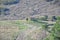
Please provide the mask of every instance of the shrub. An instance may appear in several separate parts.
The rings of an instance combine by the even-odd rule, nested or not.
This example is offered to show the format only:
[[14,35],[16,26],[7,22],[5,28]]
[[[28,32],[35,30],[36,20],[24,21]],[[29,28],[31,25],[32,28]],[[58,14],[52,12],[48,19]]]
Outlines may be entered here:
[[16,4],[19,3],[20,0],[2,0],[1,4],[8,5]]
[[55,17],[54,15],[52,18],[52,21],[56,21],[57,19],[56,15]]
[[45,16],[44,16],[38,19],[41,19],[39,20],[47,21],[48,17],[46,14]]
[[50,36],[45,39],[52,40],[60,40],[60,17],[58,17],[58,19],[56,23],[54,25],[54,27],[53,27],[51,32],[50,35],[47,36]]
[[48,2],[54,1],[52,0],[45,0]]
[[10,10],[8,8],[0,7],[0,15],[9,15],[10,13],[9,12]]

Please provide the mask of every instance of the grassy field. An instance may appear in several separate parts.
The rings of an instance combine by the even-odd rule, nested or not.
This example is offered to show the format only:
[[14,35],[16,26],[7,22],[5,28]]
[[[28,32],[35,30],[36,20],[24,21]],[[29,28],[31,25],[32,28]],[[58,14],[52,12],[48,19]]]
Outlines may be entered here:
[[[46,36],[45,33],[46,33],[44,28],[43,28],[43,25],[44,27],[48,27],[47,24],[50,25],[50,23],[53,23],[52,21],[43,21],[41,19],[33,19],[33,20],[6,20],[6,21],[0,21],[0,40],[16,40],[17,37],[20,33],[23,32],[23,34],[26,33],[26,35],[25,36],[29,36],[29,38],[27,37],[26,39],[29,39],[30,40],[29,38],[33,37],[33,40],[35,39],[35,37],[36,37],[36,40],[38,39],[41,39],[41,38],[37,38],[36,36],[38,36],[41,37],[42,34],[42,38],[44,38],[44,34]],[[40,27],[42,27],[43,29],[42,30],[40,30]],[[42,32],[40,33],[40,31]],[[21,36],[24,37],[24,36]],[[35,35],[37,35],[35,36]],[[19,37],[21,39],[20,37]],[[37,31],[38,30],[38,31]],[[35,36],[35,37],[34,37]],[[32,40],[32,39],[31,40]]]
[[[29,28],[29,25],[33,25],[37,27],[39,26],[39,28],[41,23],[31,21],[30,19],[29,21],[23,20],[8,20],[6,21],[0,21],[0,40],[12,40],[16,39],[16,38],[20,31],[21,31],[25,30]],[[37,24],[38,24],[38,25],[37,26]]]
[[18,33],[19,35],[19,32],[26,29],[27,27],[27,25],[24,25],[25,21],[23,20],[17,20],[11,21],[7,20],[9,21],[0,21],[0,40],[14,40],[16,37]]

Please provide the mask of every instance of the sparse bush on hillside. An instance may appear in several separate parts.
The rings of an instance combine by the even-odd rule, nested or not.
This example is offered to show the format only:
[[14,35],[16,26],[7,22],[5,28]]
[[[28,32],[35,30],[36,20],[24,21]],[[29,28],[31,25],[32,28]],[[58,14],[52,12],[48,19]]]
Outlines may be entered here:
[[[11,5],[16,4],[20,2],[20,0],[0,0],[0,17],[1,15],[0,20],[14,19],[16,19],[15,18],[17,19],[19,18],[17,18],[16,17],[18,16],[14,17],[13,19],[13,17],[11,18],[10,12],[11,14],[10,8],[7,8],[6,5],[9,6],[7,5]],[[10,15],[10,19],[9,17]],[[13,14],[13,16],[14,16],[14,15]]]
[[15,4],[19,3],[20,0],[1,0],[0,3],[0,4],[9,5]]
[[49,2],[51,4],[60,6],[60,0],[46,0],[46,2]]
[[51,33],[49,34],[51,35],[47,35],[49,36],[45,39],[48,40],[60,40],[60,16],[52,29]]
[[56,15],[55,17],[54,15],[52,18],[52,21],[56,21],[57,19]]
[[54,1],[52,0],[45,0],[48,2]]
[[26,21],[28,21],[28,18],[26,18]]
[[39,19],[43,21],[47,21],[48,17],[46,14],[45,16],[44,16],[40,18]]
[[56,4],[60,5],[60,0],[54,0],[53,4]]
[[57,19],[60,20],[60,17],[58,16],[57,15]]
[[10,10],[8,8],[0,7],[0,15],[9,15],[10,13],[9,12]]

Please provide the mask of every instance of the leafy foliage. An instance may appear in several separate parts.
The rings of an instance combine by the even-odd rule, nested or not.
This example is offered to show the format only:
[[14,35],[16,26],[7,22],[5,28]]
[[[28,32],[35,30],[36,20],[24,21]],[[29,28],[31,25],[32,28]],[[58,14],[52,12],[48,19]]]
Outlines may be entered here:
[[52,21],[56,21],[57,19],[56,15],[55,17],[54,15],[52,18]]
[[46,38],[46,40],[60,40],[60,17],[58,17],[58,19],[54,25],[54,27],[53,27],[51,32],[49,36],[49,37]]

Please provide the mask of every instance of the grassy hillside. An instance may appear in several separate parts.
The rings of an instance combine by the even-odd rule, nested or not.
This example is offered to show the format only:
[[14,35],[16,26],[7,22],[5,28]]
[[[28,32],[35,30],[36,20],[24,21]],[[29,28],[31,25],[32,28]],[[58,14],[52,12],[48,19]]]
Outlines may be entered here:
[[[42,40],[48,36],[50,36],[48,34],[50,34],[53,27],[54,27],[54,25],[56,23],[57,20],[55,20],[55,19],[52,21],[52,19],[50,20],[45,19],[45,17],[43,19],[42,18],[33,18],[33,19],[28,19],[28,20],[6,20],[6,21],[0,21],[0,40]],[[56,18],[60,20],[60,17]],[[58,35],[59,33],[57,35]],[[44,19],[45,19],[45,20]],[[57,26],[56,26],[57,27]],[[59,27],[59,26],[58,27]],[[54,31],[54,30],[53,30]],[[57,31],[58,31],[58,30]]]
[[[41,23],[38,23],[38,22],[33,22],[32,20],[28,20],[27,22],[26,20],[7,20],[7,21],[0,21],[0,40],[13,40],[17,38],[20,32],[27,31],[28,32],[28,35],[27,36],[30,35],[30,32],[32,36],[32,33],[30,31],[32,31],[34,33],[35,31],[32,30],[36,30],[37,33],[37,30],[40,30],[40,29],[37,29],[37,30],[35,29],[35,27],[39,28]],[[40,31],[38,31],[38,33],[40,33]],[[37,25],[37,23],[39,24]],[[22,37],[24,37],[23,35]],[[29,30],[29,31],[28,31]]]
[[0,40],[14,40],[16,37],[18,33],[19,35],[19,32],[24,30],[29,26],[25,25],[24,24],[25,21],[20,20],[16,20],[14,21],[0,21]]

